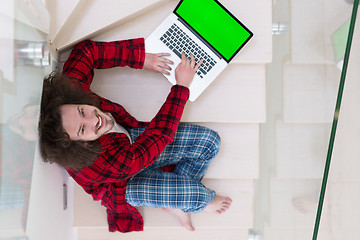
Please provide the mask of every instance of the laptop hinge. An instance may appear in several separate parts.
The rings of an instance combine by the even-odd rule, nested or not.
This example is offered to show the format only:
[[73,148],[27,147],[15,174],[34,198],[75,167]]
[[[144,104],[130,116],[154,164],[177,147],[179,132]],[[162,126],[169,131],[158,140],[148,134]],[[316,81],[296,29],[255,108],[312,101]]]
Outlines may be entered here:
[[195,35],[208,47],[211,51],[221,59],[223,59],[223,56],[217,51],[204,39],[191,27],[185,22],[182,18],[178,17],[178,20],[185,26]]

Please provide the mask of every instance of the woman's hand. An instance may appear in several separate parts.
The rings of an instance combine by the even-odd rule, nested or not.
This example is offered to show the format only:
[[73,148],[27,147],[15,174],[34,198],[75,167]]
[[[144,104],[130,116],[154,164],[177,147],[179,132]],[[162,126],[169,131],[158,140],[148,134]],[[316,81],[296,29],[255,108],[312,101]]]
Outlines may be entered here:
[[169,64],[173,64],[173,62],[165,57],[171,55],[168,53],[161,53],[155,54],[149,53],[145,53],[145,59],[144,63],[143,68],[149,71],[166,74],[166,75],[170,75],[170,72],[171,68],[169,65]]
[[199,68],[203,61],[202,58],[195,66],[195,60],[193,54],[190,54],[190,56],[191,60],[190,60],[186,57],[184,53],[182,53],[182,58],[180,63],[175,70],[175,76],[177,84],[182,86],[189,87],[193,79],[196,72]]

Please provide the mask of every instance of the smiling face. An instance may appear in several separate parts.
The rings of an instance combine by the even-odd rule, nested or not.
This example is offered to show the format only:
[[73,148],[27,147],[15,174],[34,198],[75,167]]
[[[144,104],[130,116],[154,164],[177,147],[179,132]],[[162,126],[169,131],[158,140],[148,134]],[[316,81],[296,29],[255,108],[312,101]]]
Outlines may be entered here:
[[97,108],[93,106],[89,105],[79,105],[68,104],[60,106],[60,113],[62,120],[62,124],[63,128],[69,135],[71,140],[75,140],[90,141],[97,139],[107,132],[113,127],[114,123],[112,118]]

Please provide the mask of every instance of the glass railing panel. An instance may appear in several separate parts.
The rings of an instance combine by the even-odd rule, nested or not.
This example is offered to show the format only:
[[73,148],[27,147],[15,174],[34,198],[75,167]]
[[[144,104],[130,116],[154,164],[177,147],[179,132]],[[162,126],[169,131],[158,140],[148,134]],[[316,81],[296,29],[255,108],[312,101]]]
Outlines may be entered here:
[[0,239],[27,239],[26,232],[34,157],[37,137],[37,128],[39,113],[39,107],[42,85],[42,80],[48,70],[49,60],[49,54],[46,48],[49,17],[41,1],[18,1],[6,0],[1,2],[0,19],[0,113],[0,146],[1,150],[0,163]]
[[[359,162],[360,154],[358,144],[360,140],[359,133],[360,127],[359,123],[360,117],[359,105],[360,73],[358,65],[360,61],[360,26],[358,10],[358,0],[347,2],[354,3],[351,17],[342,31],[348,36],[346,45],[341,79],[332,129],[332,135],[329,142],[329,150],[327,159],[327,163],[324,173],[316,224],[314,230],[313,239],[353,239],[358,238],[360,231],[360,223],[357,219],[360,214],[360,208],[358,205],[360,198],[359,186],[360,182],[359,174],[360,166]],[[331,153],[331,145],[333,142],[333,147]]]
[[[341,75],[352,8],[352,4],[347,1],[318,1],[278,0],[273,2],[273,62],[267,66],[267,122],[261,125],[260,138],[260,177],[256,182],[256,188],[254,210],[254,228],[250,231],[249,239],[281,240],[286,239],[298,240],[312,239],[315,225],[321,191],[322,182],[329,145],[330,136]],[[336,220],[324,217],[324,221],[319,229],[318,239],[333,239],[332,232],[337,228],[336,224],[329,225],[329,222]]]

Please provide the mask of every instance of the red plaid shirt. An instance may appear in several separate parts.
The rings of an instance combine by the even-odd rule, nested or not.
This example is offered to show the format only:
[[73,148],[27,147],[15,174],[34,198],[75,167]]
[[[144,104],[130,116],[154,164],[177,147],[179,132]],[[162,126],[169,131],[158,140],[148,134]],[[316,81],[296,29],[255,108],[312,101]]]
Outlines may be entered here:
[[[105,112],[110,112],[118,123],[127,128],[142,127],[147,126],[146,130],[140,135],[134,143],[130,144],[128,137],[124,134],[110,133],[100,136],[99,141],[102,146],[102,151],[98,159],[90,166],[86,167],[80,171],[67,170],[77,183],[83,187],[85,191],[93,196],[94,200],[100,200],[107,209],[109,231],[115,231],[126,232],[143,230],[143,219],[138,211],[127,203],[125,199],[126,187],[126,181],[140,170],[152,164],[167,145],[172,142],[183,112],[184,107],[189,95],[188,88],[176,85],[171,90],[165,102],[158,113],[150,123],[139,122],[133,117],[121,106],[99,96],[100,109]],[[94,73],[93,68],[108,68],[118,66],[128,66],[134,68],[142,68],[145,58],[144,39],[132,39],[134,40],[119,41],[106,43],[102,42],[86,41],[79,44],[75,47],[64,66],[63,73],[71,78],[74,84],[80,87],[89,92]]]

